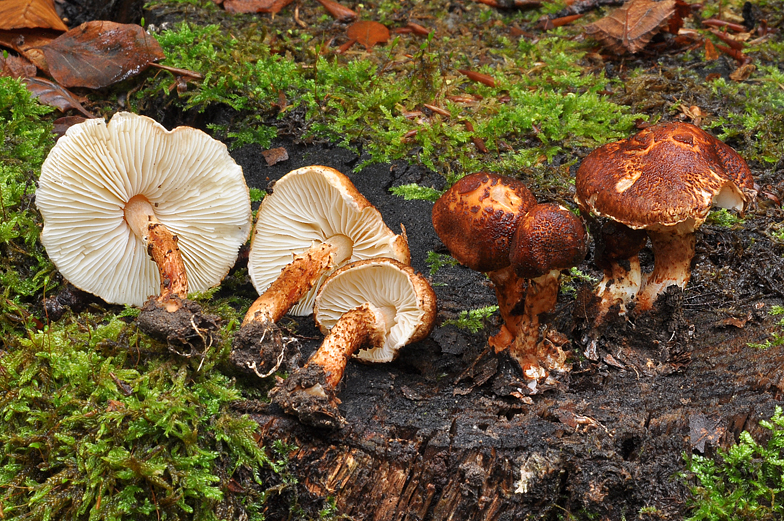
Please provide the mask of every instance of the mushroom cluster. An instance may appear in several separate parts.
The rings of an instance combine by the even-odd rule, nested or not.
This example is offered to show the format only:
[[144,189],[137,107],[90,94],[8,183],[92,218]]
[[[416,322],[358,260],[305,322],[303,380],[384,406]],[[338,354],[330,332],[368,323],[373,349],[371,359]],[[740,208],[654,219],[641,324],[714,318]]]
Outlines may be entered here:
[[525,377],[535,381],[545,378],[550,370],[566,370],[566,357],[559,344],[540,339],[540,315],[553,309],[556,304],[560,271],[575,266],[581,262],[587,252],[585,228],[582,221],[565,208],[550,204],[538,204],[532,194],[521,181],[491,173],[480,172],[463,177],[441,196],[433,206],[432,217],[435,230],[454,258],[469,268],[486,274],[493,284],[504,323],[499,333],[490,338],[489,343],[497,352],[506,351],[520,366]]
[[[600,300],[598,316],[600,322],[611,307],[618,306],[622,315],[633,301],[635,314],[650,310],[658,297],[668,287],[674,285],[684,289],[690,277],[690,264],[695,252],[695,231],[705,220],[713,206],[743,211],[754,196],[754,184],[748,165],[732,148],[699,128],[687,123],[675,122],[650,126],[630,138],[605,145],[591,152],[580,165],[576,177],[576,202],[584,214],[604,218],[606,222],[597,236],[597,264],[605,271],[596,293]],[[650,239],[655,263],[652,273],[642,274],[638,254]]]
[[395,235],[384,223],[380,212],[360,194],[346,176],[335,169],[315,165],[291,171],[275,183],[272,192],[262,201],[253,233],[248,263],[248,269],[251,280],[260,295],[247,311],[240,330],[234,338],[234,352],[259,351],[262,365],[252,369],[262,376],[272,374],[283,359],[285,344],[276,323],[287,313],[297,316],[309,315],[313,310],[315,294],[330,272],[347,263],[371,258],[388,257],[406,264],[410,264],[410,253],[405,235]]
[[148,117],[122,112],[114,115],[108,125],[103,119],[91,119],[70,127],[49,154],[42,167],[36,202],[45,222],[41,239],[50,257],[62,275],[78,288],[94,294],[111,303],[144,306],[139,325],[151,334],[181,344],[204,343],[204,330],[216,328],[215,319],[201,315],[199,305],[186,300],[189,291],[202,291],[217,285],[235,262],[239,249],[250,233],[250,201],[242,170],[230,157],[225,145],[196,129],[182,126],[170,131]]

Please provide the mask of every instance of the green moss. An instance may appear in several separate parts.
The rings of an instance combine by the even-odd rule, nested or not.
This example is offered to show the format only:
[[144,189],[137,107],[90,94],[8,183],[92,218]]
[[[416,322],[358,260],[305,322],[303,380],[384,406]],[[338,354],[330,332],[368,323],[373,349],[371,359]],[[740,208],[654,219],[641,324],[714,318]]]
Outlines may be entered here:
[[42,117],[51,112],[51,108],[41,105],[31,97],[23,84],[11,78],[0,77],[0,340],[4,346],[9,336],[20,332],[32,324],[29,307],[38,298],[45,287],[50,284],[53,268],[38,241],[40,230],[40,217],[33,204],[33,196],[43,160],[54,142],[51,123]]
[[402,185],[390,188],[390,192],[407,200],[420,200],[435,201],[439,199],[443,192],[430,187],[424,187],[413,183],[411,184]]
[[[228,406],[241,395],[229,379],[213,369],[214,358],[200,365],[170,358],[165,350],[159,356],[154,347],[118,318],[95,324],[92,316],[84,314],[15,342],[14,349],[0,359],[0,386],[4,394],[0,402],[0,446],[0,502],[5,516],[39,519],[59,518],[130,519],[157,517],[163,519],[214,519],[218,503],[240,503],[242,498],[233,497],[224,484],[241,466],[256,475],[262,467],[281,470],[253,440],[258,425],[249,418],[232,413]],[[260,491],[246,491],[256,499],[245,508],[247,514],[259,513],[264,498]]]
[[736,214],[726,209],[722,208],[720,209],[711,211],[706,220],[707,223],[722,227],[729,228],[746,222]]
[[460,329],[466,329],[472,333],[476,333],[484,328],[490,316],[498,311],[498,305],[493,305],[461,312],[458,318],[445,320],[441,326],[454,325]]
[[686,458],[687,469],[690,474],[692,495],[690,521],[713,521],[743,519],[768,520],[781,519],[784,514],[784,503],[782,499],[782,483],[784,479],[784,419],[781,407],[777,407],[771,421],[761,421],[760,425],[769,431],[771,436],[766,445],[759,444],[746,430],[741,434],[739,442],[726,450],[719,449],[717,459],[694,455]]
[[[779,331],[774,331],[770,338],[761,343],[748,343],[749,347],[757,349],[767,349],[774,346],[784,345],[784,317],[777,324]],[[784,315],[784,306],[773,305],[768,314],[775,316],[780,315]]]

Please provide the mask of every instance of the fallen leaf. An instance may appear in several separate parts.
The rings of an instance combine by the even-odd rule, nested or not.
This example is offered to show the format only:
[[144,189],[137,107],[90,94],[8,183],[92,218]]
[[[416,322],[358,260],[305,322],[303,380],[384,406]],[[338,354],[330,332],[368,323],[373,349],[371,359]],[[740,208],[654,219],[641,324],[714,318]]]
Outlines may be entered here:
[[32,29],[37,28],[50,29],[54,29],[58,31],[67,31],[68,27],[65,25],[57,14],[55,9],[54,0],[2,0],[0,3],[0,29],[6,30],[26,28]]
[[715,60],[719,58],[719,53],[713,44],[710,40],[706,39],[705,42],[705,57],[704,57],[706,61],[711,61]]
[[347,29],[347,36],[351,39],[355,40],[364,46],[369,50],[378,43],[385,43],[389,40],[390,34],[388,28],[379,22],[371,21],[359,21],[350,25]]
[[409,21],[405,27],[408,28],[415,34],[419,36],[428,36],[432,31],[419,24]]
[[45,74],[48,74],[48,67],[41,48],[57,38],[61,33],[53,30],[25,29],[10,31],[0,31],[0,45],[12,49],[26,58]]
[[55,39],[43,48],[51,76],[61,85],[67,87],[85,87],[95,89],[104,87],[126,79],[143,71],[153,62],[165,58],[159,43],[139,25],[131,24],[121,24],[105,21],[95,21],[85,23]]
[[29,61],[23,57],[9,55],[6,59],[0,54],[0,76],[8,76],[14,78],[34,77],[37,73],[37,68]]
[[726,429],[722,424],[722,419],[714,415],[708,416],[701,413],[695,413],[690,415],[689,422],[690,439],[692,447],[702,453],[704,453],[706,443],[708,442],[715,446],[720,440]]
[[268,166],[272,166],[280,162],[288,160],[289,158],[287,151],[284,147],[279,147],[271,149],[262,151],[262,154]]
[[756,69],[755,65],[751,63],[742,63],[739,67],[729,74],[730,79],[734,81],[743,81],[749,78]]
[[352,10],[333,0],[317,0],[328,12],[335,19],[342,22],[347,22],[354,21],[358,17],[357,13]]
[[475,81],[491,87],[495,87],[495,79],[491,76],[481,73],[469,70],[461,69],[457,71],[466,76],[473,81]]
[[63,136],[68,129],[69,128],[74,125],[84,122],[87,118],[80,116],[65,116],[55,120],[53,123],[53,132],[58,138]]
[[234,13],[269,13],[276,14],[289,4],[294,0],[226,0],[223,4],[226,11]]
[[563,26],[568,24],[582,17],[584,14],[577,14],[551,19],[546,17],[540,20],[538,25],[540,29],[545,30],[550,30],[554,28]]
[[654,2],[650,0],[631,0],[596,22],[585,26],[584,32],[600,41],[608,50],[619,53],[627,51],[633,54],[641,51],[654,36],[667,26],[670,18],[674,15],[676,0],[664,0],[660,2]]
[[42,78],[34,77],[24,79],[28,90],[42,103],[58,108],[63,112],[72,109],[76,110],[82,114],[89,118],[95,118],[92,114],[84,108],[74,95],[61,86]]

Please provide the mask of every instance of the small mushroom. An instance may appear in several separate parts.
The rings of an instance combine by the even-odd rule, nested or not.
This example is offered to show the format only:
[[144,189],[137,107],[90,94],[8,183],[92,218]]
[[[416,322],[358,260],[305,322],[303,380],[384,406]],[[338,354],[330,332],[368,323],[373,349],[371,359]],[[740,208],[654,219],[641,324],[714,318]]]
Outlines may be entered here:
[[411,260],[405,235],[396,235],[386,227],[379,211],[360,194],[346,176],[334,169],[323,166],[308,166],[290,172],[275,183],[272,193],[264,199],[258,212],[248,262],[249,275],[260,296],[250,307],[234,342],[234,352],[242,352],[254,346],[261,351],[262,369],[268,374],[276,369],[284,348],[276,322],[287,313],[300,316],[312,313],[316,291],[329,273],[336,268],[349,262],[377,257],[391,257],[407,265]]
[[584,227],[580,219],[564,208],[549,204],[537,205],[534,197],[521,181],[493,174],[480,173],[467,176],[456,183],[434,204],[432,216],[435,230],[454,257],[465,266],[478,271],[484,271],[493,283],[504,323],[500,332],[488,340],[496,352],[506,351],[519,364],[524,375],[531,380],[547,377],[547,371],[541,364],[550,369],[565,370],[565,357],[560,349],[551,350],[539,341],[539,315],[553,309],[557,296],[560,270],[576,265],[584,258],[586,250]]
[[[671,284],[684,289],[690,277],[690,265],[695,249],[695,231],[705,220],[712,206],[742,211],[755,195],[753,179],[745,161],[730,147],[704,131],[688,123],[675,122],[651,126],[630,138],[602,146],[589,154],[579,167],[576,177],[576,201],[583,211],[618,222],[634,230],[645,230],[651,241],[655,262],[653,273],[642,276],[639,292],[635,295],[635,314],[651,309],[657,297]],[[626,304],[629,291],[609,286],[604,280],[599,291],[609,291],[613,298],[604,298],[601,305]],[[615,267],[616,260],[609,256],[610,272],[618,271],[620,281],[633,279],[635,275],[623,276],[624,267]],[[634,247],[626,251],[631,257],[620,256],[633,264],[637,262]]]
[[528,280],[521,314],[514,316],[519,322],[516,327],[518,331],[513,345],[509,348],[511,356],[519,363],[526,377],[530,379],[540,379],[547,376],[545,368],[552,370],[567,371],[566,356],[561,347],[564,342],[539,342],[539,315],[554,310],[557,300],[561,270],[577,266],[585,257],[587,250],[585,226],[579,218],[562,206],[551,204],[539,204],[532,208],[521,219],[510,246],[510,262],[517,276]]
[[[146,305],[162,310],[174,317],[182,308],[185,328],[192,331],[191,338],[202,338],[198,304],[185,302],[188,291],[201,291],[217,286],[236,260],[240,246],[246,241],[250,231],[250,201],[241,168],[230,157],[224,144],[193,128],[179,127],[170,131],[148,117],[123,112],[115,114],[108,124],[100,119],[91,119],[71,127],[51,151],[43,165],[35,200],[45,222],[40,240],[62,275],[74,285],[111,303],[142,306],[150,295],[159,295]],[[164,328],[150,333],[165,337],[179,332]],[[212,328],[211,319],[206,319],[204,327]]]
[[367,363],[382,363],[394,361],[402,347],[424,339],[432,330],[436,313],[436,296],[426,279],[409,267],[393,259],[379,258],[354,262],[338,269],[322,284],[315,300],[314,314],[317,325],[326,336],[323,342],[304,367],[298,369],[270,392],[270,398],[287,412],[297,415],[304,423],[325,428],[341,428],[346,424],[337,407],[340,402],[336,395],[348,361],[352,357]]

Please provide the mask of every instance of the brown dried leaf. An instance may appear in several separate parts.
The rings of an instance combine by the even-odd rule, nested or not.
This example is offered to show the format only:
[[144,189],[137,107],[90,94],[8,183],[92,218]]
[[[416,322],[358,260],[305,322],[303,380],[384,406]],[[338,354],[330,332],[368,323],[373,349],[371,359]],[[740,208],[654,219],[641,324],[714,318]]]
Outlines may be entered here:
[[68,29],[57,14],[55,9],[54,0],[2,0],[0,3],[0,29],[6,30],[26,28],[33,29],[33,28],[54,29],[58,31],[67,31]]
[[379,43],[385,43],[389,40],[390,34],[388,28],[379,22],[371,21],[359,21],[350,25],[347,29],[347,35],[350,39],[355,40],[366,47],[369,51],[375,45]]
[[121,24],[105,21],[94,21],[85,23],[60,36],[43,48],[51,75],[57,82],[66,87],[102,88],[135,75],[146,69],[150,63],[165,58],[164,54],[157,41],[140,26],[133,24]]
[[641,51],[651,39],[668,25],[669,20],[675,13],[676,0],[664,0],[660,2],[654,2],[650,0],[631,0],[596,22],[585,26],[584,32],[598,40],[610,51],[621,53],[627,51],[633,54]]
[[461,69],[457,71],[466,76],[473,81],[478,82],[491,87],[495,87],[495,79],[491,76],[481,73],[469,70]]
[[21,29],[12,31],[0,31],[0,46],[8,47],[23,55],[45,74],[48,74],[48,67],[41,48],[59,36],[61,33],[51,30],[31,29]]
[[276,14],[289,4],[294,0],[225,0],[224,7],[226,11],[234,13],[269,13]]
[[57,108],[64,112],[71,109],[77,110],[79,112],[89,118],[95,118],[92,114],[84,108],[74,95],[62,87],[48,80],[37,77],[32,78],[27,78],[24,80],[28,89],[40,102]]
[[268,166],[272,166],[280,162],[288,160],[289,156],[286,149],[283,147],[279,147],[271,149],[262,151],[262,154]]
[[23,57],[17,56],[9,56],[5,58],[0,54],[0,76],[6,76],[14,78],[22,78],[35,76],[37,72],[37,68],[33,64]]
[[333,0],[317,0],[328,12],[332,17],[341,22],[347,22],[354,21],[358,17],[357,13],[352,10]]
[[711,61],[715,60],[719,58],[719,53],[711,41],[705,38],[705,61]]
[[53,123],[53,131],[57,137],[57,138],[62,137],[71,126],[84,122],[87,118],[80,116],[65,116],[55,120]]

